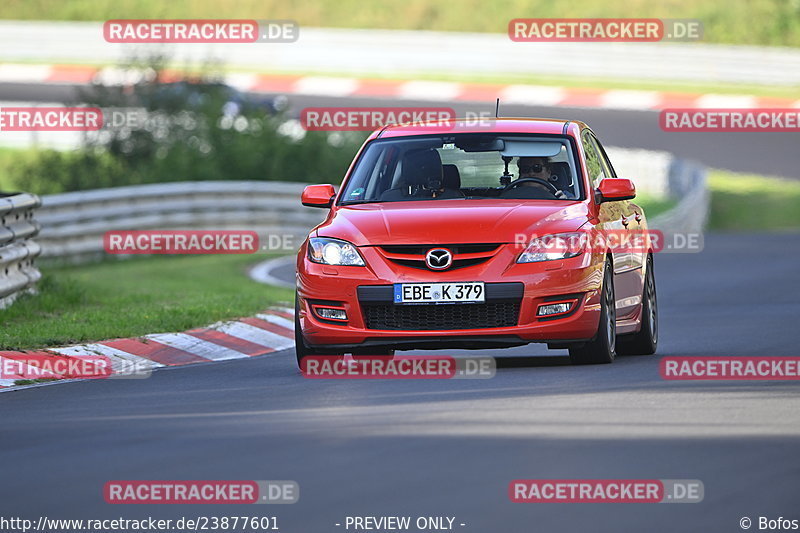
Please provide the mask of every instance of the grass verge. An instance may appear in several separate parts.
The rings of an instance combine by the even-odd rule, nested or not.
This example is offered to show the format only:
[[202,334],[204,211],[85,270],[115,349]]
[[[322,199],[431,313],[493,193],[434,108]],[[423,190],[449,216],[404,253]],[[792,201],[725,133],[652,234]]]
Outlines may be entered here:
[[171,256],[129,259],[124,261],[109,261],[97,264],[42,269],[44,275],[38,295],[21,297],[14,305],[0,312],[0,350],[17,350],[80,343],[161,332],[177,332],[210,324],[222,320],[248,316],[266,309],[272,304],[281,303],[291,306],[294,297],[291,290],[258,284],[247,277],[246,268],[266,256],[238,255],[211,255],[207,256]]
[[708,183],[711,194],[711,204],[709,222],[709,229],[728,231],[800,231],[800,181],[731,172],[722,170],[710,170]]

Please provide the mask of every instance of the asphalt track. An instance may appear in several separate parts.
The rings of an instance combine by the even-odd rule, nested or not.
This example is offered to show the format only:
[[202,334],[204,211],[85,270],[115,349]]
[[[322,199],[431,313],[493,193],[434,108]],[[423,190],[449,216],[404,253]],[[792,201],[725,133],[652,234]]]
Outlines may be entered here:
[[[663,132],[658,125],[658,112],[607,110],[580,108],[505,105],[501,104],[501,116],[512,116],[566,118],[584,121],[591,126],[603,143],[608,145],[667,151],[685,159],[692,159],[713,168],[800,179],[797,154],[797,148],[800,144],[800,133],[721,133]],[[367,106],[452,106],[461,117],[469,113],[494,113],[494,102],[478,103],[458,103],[421,101],[289,95],[290,114],[297,116],[303,107],[344,106],[360,107]],[[73,86],[20,83],[0,83],[0,101],[56,102],[73,103],[80,101],[80,90]],[[328,181],[339,182],[341,177],[331,176]]]
[[[475,532],[739,531],[740,517],[800,518],[796,499],[800,489],[800,391],[796,382],[665,382],[659,377],[658,360],[664,355],[754,355],[797,356],[799,301],[796,286],[800,235],[708,235],[702,254],[661,254],[655,261],[661,313],[661,344],[658,356],[622,358],[610,366],[567,366],[563,351],[549,351],[539,345],[479,353],[501,357],[497,376],[491,380],[377,381],[310,381],[297,374],[291,350],[261,357],[156,372],[150,379],[74,382],[0,394],[0,472],[0,516],[67,518],[126,518],[276,514],[282,532],[336,532],[347,515],[455,516],[456,530]],[[300,486],[300,502],[281,506],[121,506],[103,502],[102,484],[113,479],[245,479],[296,480]],[[515,478],[613,478],[700,479],[705,485],[705,501],[694,504],[516,504],[508,502],[507,484]],[[291,279],[291,270],[278,274]]]

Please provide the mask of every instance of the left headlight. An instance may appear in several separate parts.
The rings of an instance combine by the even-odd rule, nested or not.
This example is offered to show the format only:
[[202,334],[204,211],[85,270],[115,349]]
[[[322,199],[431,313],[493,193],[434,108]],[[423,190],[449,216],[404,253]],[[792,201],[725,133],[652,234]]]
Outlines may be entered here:
[[567,233],[547,235],[538,238],[534,238],[517,259],[517,263],[528,263],[564,259],[579,256],[584,250],[587,243],[587,235],[582,232]]
[[329,238],[309,238],[308,257],[310,261],[321,264],[340,266],[365,266],[365,262],[354,245],[348,242],[342,240]]

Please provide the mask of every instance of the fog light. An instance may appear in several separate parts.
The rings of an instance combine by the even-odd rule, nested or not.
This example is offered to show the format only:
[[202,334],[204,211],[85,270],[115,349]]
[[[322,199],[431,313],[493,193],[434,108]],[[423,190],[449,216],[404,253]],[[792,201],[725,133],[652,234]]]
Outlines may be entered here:
[[319,307],[315,307],[315,311],[318,316],[323,319],[331,320],[335,320],[346,321],[347,319],[346,311],[343,309],[333,308]]
[[548,316],[566,313],[571,309],[572,303],[561,302],[563,303],[557,303],[542,305],[538,308],[537,316]]

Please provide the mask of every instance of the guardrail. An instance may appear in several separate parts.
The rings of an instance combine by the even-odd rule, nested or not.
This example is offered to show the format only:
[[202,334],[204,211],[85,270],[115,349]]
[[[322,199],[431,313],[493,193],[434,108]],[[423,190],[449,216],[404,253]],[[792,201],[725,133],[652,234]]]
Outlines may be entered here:
[[637,193],[644,194],[658,198],[669,196],[670,192],[669,183],[670,167],[675,159],[673,155],[668,152],[639,149],[614,147],[607,147],[606,151],[618,177],[631,179],[635,182]]
[[324,210],[302,207],[300,203],[300,195],[306,183],[266,181],[209,181],[205,182],[178,182],[83,191],[44,196],[38,219],[43,227],[39,239],[42,249],[42,258],[60,258],[74,262],[97,259],[103,256],[103,235],[109,230],[141,230],[154,229],[175,230],[207,229],[250,230],[258,233],[262,243],[268,243],[270,234],[286,237],[298,247],[310,229],[324,219]]
[[[324,219],[326,211],[300,206],[300,195],[306,183],[269,181],[211,181],[207,182],[177,182],[84,191],[45,196],[37,217],[43,227],[37,240],[42,245],[42,259],[60,258],[74,263],[101,258],[103,254],[103,235],[109,230],[129,230],[228,229],[257,231],[263,243],[269,243],[269,236],[278,236],[283,243],[285,238],[296,249],[311,228]],[[705,188],[705,170],[701,167],[675,158],[665,152],[608,148],[618,176],[634,178],[638,191],[659,197],[667,195],[682,199],[674,210],[652,219],[650,226],[665,231],[701,231],[706,218],[708,198]],[[272,251],[291,251],[281,248]]]
[[35,284],[41,276],[33,261],[40,252],[40,245],[31,240],[39,231],[39,224],[34,218],[34,210],[42,204],[39,197],[33,194],[23,193],[8,194],[0,193],[0,309],[7,307],[22,293],[34,290]]
[[[668,242],[674,242],[674,234],[697,234],[700,240],[708,217],[710,197],[706,184],[707,168],[695,162],[676,158],[669,152],[609,147],[607,151],[618,176],[634,179],[638,193],[643,193],[658,198],[668,198],[677,200],[677,204],[670,210],[648,219],[649,227],[663,232]],[[702,248],[702,241],[696,243]]]
[[[710,194],[707,187],[707,169],[699,164],[688,160],[673,159],[669,165],[667,196],[679,200],[673,208],[666,212],[656,216],[649,220],[649,227],[660,230],[664,233],[667,242],[676,245],[673,251],[683,251],[688,252],[701,250],[703,246],[703,230],[707,222],[710,205]],[[682,247],[676,239],[677,234],[683,234],[683,238],[691,238],[694,246]]]

